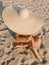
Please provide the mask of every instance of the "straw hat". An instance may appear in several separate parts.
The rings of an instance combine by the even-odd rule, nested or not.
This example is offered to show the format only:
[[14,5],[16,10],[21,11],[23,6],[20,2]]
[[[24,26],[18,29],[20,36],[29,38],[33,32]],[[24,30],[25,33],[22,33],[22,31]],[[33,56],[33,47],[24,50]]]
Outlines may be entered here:
[[15,32],[22,35],[29,35],[34,34],[42,27],[44,23],[40,18],[33,14],[31,13],[33,12],[31,12],[27,9],[26,8],[22,9],[18,7],[13,6],[15,7],[11,6],[8,6],[10,7],[6,7],[3,12],[2,15],[3,19],[5,23],[9,28],[10,29]]

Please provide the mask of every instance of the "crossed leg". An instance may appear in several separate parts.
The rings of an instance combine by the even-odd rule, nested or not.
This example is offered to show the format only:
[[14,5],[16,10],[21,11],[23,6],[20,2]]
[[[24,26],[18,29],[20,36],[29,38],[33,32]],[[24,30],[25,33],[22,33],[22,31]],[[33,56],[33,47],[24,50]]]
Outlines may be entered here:
[[[32,36],[28,37],[27,44],[29,42],[29,44],[28,44],[23,45],[23,43],[20,45],[18,45],[14,48],[24,48],[28,46],[31,47],[31,48],[34,53],[39,61],[42,62],[42,58],[38,51],[37,52],[38,45],[42,44],[41,43],[41,39],[40,38],[36,38],[35,36],[35,38],[31,35]],[[31,46],[29,45],[31,44]],[[30,43],[30,42],[31,42],[31,43]]]
[[37,46],[41,44],[41,39],[40,38],[36,38],[34,41],[34,39],[31,35],[28,39],[28,41],[31,41],[31,48],[34,53],[39,61],[42,62],[42,58],[38,51],[37,50]]

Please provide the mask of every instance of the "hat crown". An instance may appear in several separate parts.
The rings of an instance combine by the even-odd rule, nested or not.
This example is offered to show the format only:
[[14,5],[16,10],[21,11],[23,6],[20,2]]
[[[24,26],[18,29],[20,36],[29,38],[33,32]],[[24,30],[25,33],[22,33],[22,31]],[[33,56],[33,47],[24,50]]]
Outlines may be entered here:
[[23,17],[29,17],[29,10],[25,8],[24,10],[23,8],[20,12],[20,15]]

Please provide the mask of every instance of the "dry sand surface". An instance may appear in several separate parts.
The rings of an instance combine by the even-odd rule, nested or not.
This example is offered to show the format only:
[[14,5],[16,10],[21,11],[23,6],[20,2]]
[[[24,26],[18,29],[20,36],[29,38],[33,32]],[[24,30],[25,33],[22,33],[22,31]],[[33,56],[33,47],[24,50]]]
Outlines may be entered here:
[[[49,65],[49,0],[0,0],[0,65]],[[2,17],[2,12],[4,8],[8,6],[12,5],[15,4],[23,8],[25,7],[32,11],[34,13],[38,15],[43,19],[44,19],[45,23],[44,25],[45,29],[45,36],[42,31],[41,33],[40,31],[41,36],[40,34],[40,38],[42,35],[42,40],[44,41],[42,41],[44,45],[44,47],[39,49],[39,51],[41,55],[41,56],[45,58],[46,62],[44,63],[43,64],[38,62],[38,61],[34,56],[31,50],[29,49],[21,49],[23,48],[19,49],[21,48],[15,49],[13,49],[13,42],[15,45],[15,40],[13,36],[14,34],[14,32],[10,31],[6,25],[5,25],[3,20]],[[45,51],[47,50],[47,52],[45,55]]]

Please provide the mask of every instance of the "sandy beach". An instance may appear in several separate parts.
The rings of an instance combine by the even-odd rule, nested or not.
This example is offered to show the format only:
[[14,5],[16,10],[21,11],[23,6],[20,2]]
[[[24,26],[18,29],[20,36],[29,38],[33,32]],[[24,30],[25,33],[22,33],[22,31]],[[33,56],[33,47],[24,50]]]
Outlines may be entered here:
[[[49,65],[49,0],[0,0],[0,65]],[[42,42],[44,47],[39,49],[39,54],[40,52],[41,56],[45,58],[45,62],[43,64],[38,62],[38,61],[35,57],[31,50],[29,49],[24,49],[20,48],[16,49],[13,48],[13,44],[16,44],[16,41],[14,37],[14,32],[10,30],[9,29],[5,24],[3,18],[2,17],[2,13],[5,7],[10,6],[11,5],[16,5],[22,8],[26,7],[27,8],[32,12],[34,13],[43,19],[45,23],[43,27],[45,28],[45,34],[44,36],[43,32],[40,31],[40,35],[41,33],[40,38],[42,35]],[[44,52],[47,51],[47,53]]]

